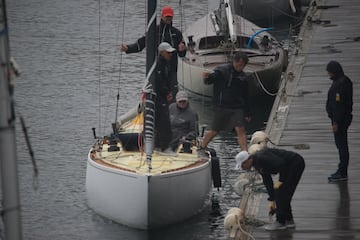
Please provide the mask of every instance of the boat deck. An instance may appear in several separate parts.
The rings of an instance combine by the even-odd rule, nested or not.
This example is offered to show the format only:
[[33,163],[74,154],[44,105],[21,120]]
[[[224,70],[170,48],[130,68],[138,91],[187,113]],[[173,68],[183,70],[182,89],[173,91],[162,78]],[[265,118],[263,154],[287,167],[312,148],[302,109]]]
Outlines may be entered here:
[[[261,227],[253,228],[251,234],[257,239],[299,240],[310,239],[360,239],[360,167],[360,162],[356,160],[360,153],[360,136],[359,132],[360,124],[359,98],[360,94],[359,82],[360,70],[359,66],[360,58],[359,23],[357,17],[360,12],[360,1],[354,0],[344,0],[340,1],[330,0],[318,0],[316,5],[324,7],[317,9],[313,8],[307,13],[313,20],[304,22],[300,35],[302,42],[298,49],[298,54],[291,57],[285,81],[282,86],[283,90],[282,95],[277,97],[267,127],[267,132],[278,147],[298,152],[305,158],[306,164],[304,173],[293,198],[292,205],[296,229],[283,231],[267,232]],[[329,184],[327,177],[337,169],[338,159],[338,153],[335,145],[330,123],[325,110],[327,91],[331,84],[325,69],[326,65],[330,60],[337,60],[342,64],[345,73],[353,82],[354,94],[353,121],[348,132],[350,154],[349,173],[349,178],[348,182]],[[254,198],[246,198],[247,212],[252,214],[257,220],[268,222],[268,204],[266,194],[252,193],[262,197]],[[241,239],[251,239],[243,235]]]
[[91,151],[90,158],[99,164],[123,170],[140,174],[149,175],[154,175],[192,167],[203,164],[209,161],[208,159],[201,159],[199,158],[195,148],[192,151],[192,153],[176,153],[176,156],[162,154],[155,151],[152,157],[151,164],[152,168],[150,172],[148,166],[146,163],[146,154],[142,152],[136,151],[124,151],[119,143],[118,146],[120,151],[106,151],[110,148],[108,144],[103,144],[101,154],[101,156],[99,151]]

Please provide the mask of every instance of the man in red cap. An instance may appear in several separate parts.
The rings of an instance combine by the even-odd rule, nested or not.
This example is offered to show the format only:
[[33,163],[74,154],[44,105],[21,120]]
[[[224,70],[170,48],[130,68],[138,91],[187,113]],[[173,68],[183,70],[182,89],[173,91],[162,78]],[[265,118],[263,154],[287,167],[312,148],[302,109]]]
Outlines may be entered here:
[[162,10],[162,17],[172,17],[174,16],[173,9],[171,7],[167,6],[165,6]]
[[[162,10],[162,14],[160,24],[156,28],[156,32],[157,34],[156,39],[158,39],[158,44],[165,42],[169,43],[172,47],[176,49],[172,56],[170,63],[170,80],[169,78],[170,83],[173,100],[173,102],[178,90],[177,71],[178,60],[178,56],[184,57],[186,53],[186,48],[181,31],[176,28],[172,25],[174,13],[172,8],[169,6],[165,6]],[[120,51],[128,53],[136,53],[142,51],[145,47],[146,39],[145,41],[145,35],[140,38],[133,44],[121,44]]]

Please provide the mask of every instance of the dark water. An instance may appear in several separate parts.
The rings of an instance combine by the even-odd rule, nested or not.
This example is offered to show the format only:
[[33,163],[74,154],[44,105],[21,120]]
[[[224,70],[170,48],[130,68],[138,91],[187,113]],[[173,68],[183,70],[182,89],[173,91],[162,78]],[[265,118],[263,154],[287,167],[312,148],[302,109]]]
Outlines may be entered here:
[[[85,187],[86,158],[89,147],[94,143],[91,128],[96,126],[99,136],[110,132],[110,122],[115,120],[116,96],[119,88],[120,101],[118,109],[119,114],[124,113],[136,103],[144,81],[145,61],[144,53],[120,56],[118,47],[121,42],[131,42],[145,32],[145,18],[144,1],[126,1],[126,12],[122,0],[102,0],[100,6],[99,1],[83,0],[65,0],[59,1],[37,0],[14,0],[7,3],[11,42],[11,53],[21,67],[23,73],[16,81],[15,96],[17,114],[25,118],[33,149],[39,170],[39,175],[36,180],[33,175],[33,169],[20,125],[17,125],[17,144],[22,211],[23,237],[30,240],[94,239],[140,239],[227,239],[227,232],[223,227],[223,216],[230,207],[239,206],[240,199],[233,191],[233,184],[239,173],[234,170],[235,163],[232,158],[239,150],[234,133],[223,133],[209,145],[216,149],[221,159],[223,186],[220,192],[215,192],[220,202],[220,214],[214,214],[209,204],[201,214],[183,223],[160,230],[148,232],[131,229],[112,222],[99,216],[86,206]],[[207,12],[207,0],[187,1],[184,7],[184,15],[186,20],[180,21],[180,17],[175,17],[175,25],[183,28]],[[254,122],[247,127],[249,132],[263,128],[272,103],[272,97],[254,103]],[[209,105],[202,99],[192,99],[192,106],[199,112],[201,123],[209,123],[211,116]],[[175,16],[180,16],[177,0],[166,2],[175,8]],[[122,17],[125,11],[126,22]],[[162,7],[165,2],[159,2]]]

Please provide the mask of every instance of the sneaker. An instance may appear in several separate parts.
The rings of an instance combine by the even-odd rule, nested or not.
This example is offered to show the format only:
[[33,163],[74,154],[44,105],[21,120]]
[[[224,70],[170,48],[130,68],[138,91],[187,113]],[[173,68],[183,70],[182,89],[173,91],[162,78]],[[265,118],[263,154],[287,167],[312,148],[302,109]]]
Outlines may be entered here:
[[205,148],[201,148],[197,150],[198,154],[199,157],[204,158],[209,158],[209,154],[208,151],[205,150]]
[[286,220],[285,223],[286,228],[296,228],[296,226],[294,220]]
[[157,153],[161,152],[161,148],[154,148],[154,151],[152,152]]
[[265,226],[265,230],[272,231],[280,230],[284,230],[287,229],[287,225],[286,227],[285,223],[280,223],[277,221],[276,221],[271,224],[269,224]]
[[334,175],[333,175],[329,177],[328,176],[328,181],[331,182],[347,181],[348,180],[347,176],[342,176],[342,175],[338,173]]
[[177,155],[171,148],[168,148],[163,151],[159,152],[160,155],[174,156],[178,156]]

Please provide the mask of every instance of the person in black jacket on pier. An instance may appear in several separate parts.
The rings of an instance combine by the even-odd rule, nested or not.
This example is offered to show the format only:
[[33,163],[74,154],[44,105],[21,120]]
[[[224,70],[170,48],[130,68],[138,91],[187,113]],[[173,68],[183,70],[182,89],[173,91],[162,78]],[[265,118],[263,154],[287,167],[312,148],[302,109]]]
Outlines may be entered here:
[[[170,64],[169,74],[170,78],[170,85],[173,98],[174,100],[178,89],[177,73],[178,61],[178,56],[183,57],[186,55],[186,48],[181,31],[172,25],[174,13],[172,8],[168,6],[164,6],[162,10],[162,16],[159,24],[156,28],[156,35],[157,43],[166,42],[168,43],[177,50],[172,53]],[[146,46],[146,37],[145,35],[140,38],[133,44],[121,44],[120,51],[128,53],[136,53],[142,51]]]
[[[270,231],[277,230],[284,230],[288,228],[295,228],[295,224],[293,218],[291,205],[291,201],[297,186],[300,180],[305,167],[305,162],[302,156],[295,152],[286,150],[266,147],[262,149],[259,148],[253,151],[252,150],[253,146],[261,146],[258,144],[254,144],[250,146],[249,151],[250,155],[246,160],[242,162],[241,167],[245,170],[249,171],[253,167],[260,173],[269,196],[268,200],[270,201],[269,208],[269,212],[276,210],[276,221],[273,223],[265,226],[265,229]],[[279,174],[279,178],[277,182],[273,183],[272,174]]]
[[326,69],[331,80],[333,81],[328,93],[326,104],[326,110],[329,118],[330,118],[336,146],[338,150],[340,160],[337,171],[328,177],[329,182],[346,181],[348,177],[349,152],[347,132],[352,120],[353,92],[353,86],[351,80],[344,73],[342,66],[336,61],[330,61],[327,65]]

